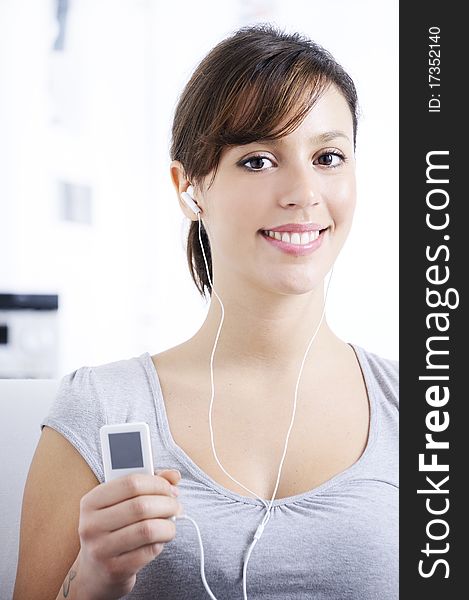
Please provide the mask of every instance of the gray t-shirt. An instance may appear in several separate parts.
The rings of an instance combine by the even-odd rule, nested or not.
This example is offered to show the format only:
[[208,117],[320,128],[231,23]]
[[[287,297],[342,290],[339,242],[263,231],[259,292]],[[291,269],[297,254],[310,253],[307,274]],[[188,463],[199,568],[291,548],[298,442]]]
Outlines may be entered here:
[[[308,492],[274,501],[270,518],[250,557],[247,569],[247,592],[249,600],[396,600],[398,596],[398,363],[378,356],[352,344],[361,367],[370,400],[371,418],[368,441],[362,456],[350,467]],[[265,513],[265,507],[260,500],[243,496],[219,485],[195,464],[175,442],[170,431],[157,372],[149,354],[92,367],[83,367],[63,377],[55,402],[42,423],[60,432],[82,455],[100,482],[104,481],[98,429],[104,424],[143,421],[149,423],[155,469],[174,468],[181,472],[180,499],[186,513],[198,523],[204,548],[206,580],[217,600],[242,600],[243,558]],[[177,520],[177,536],[166,544],[161,554],[138,573],[135,587],[125,599],[194,600],[209,598],[201,580],[199,543],[195,527],[188,519]]]

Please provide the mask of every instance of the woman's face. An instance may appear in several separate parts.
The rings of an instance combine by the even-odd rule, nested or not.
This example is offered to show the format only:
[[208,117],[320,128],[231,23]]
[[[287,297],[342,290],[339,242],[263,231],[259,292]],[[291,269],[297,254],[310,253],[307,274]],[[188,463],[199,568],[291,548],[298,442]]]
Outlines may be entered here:
[[[310,291],[321,283],[341,250],[351,226],[356,200],[356,187],[352,116],[345,98],[334,86],[330,86],[319,99],[298,128],[283,139],[227,148],[222,155],[217,174],[211,187],[195,197],[203,210],[202,219],[208,230],[211,247],[215,290],[219,281],[224,288],[249,283],[277,293],[300,294]],[[266,237],[264,231],[292,224],[306,224],[325,231],[284,238],[284,242]],[[314,239],[304,246],[293,243],[307,240]],[[211,181],[208,175],[203,185]]]

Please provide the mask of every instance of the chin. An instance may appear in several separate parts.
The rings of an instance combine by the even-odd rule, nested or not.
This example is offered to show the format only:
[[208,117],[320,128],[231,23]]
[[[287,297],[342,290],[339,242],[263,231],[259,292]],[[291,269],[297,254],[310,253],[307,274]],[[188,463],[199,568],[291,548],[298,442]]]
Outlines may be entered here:
[[277,293],[285,295],[298,295],[298,296],[310,293],[319,288],[322,290],[324,278],[318,274],[307,277],[303,270],[303,273],[294,277],[286,278],[280,278],[274,282],[271,282],[270,287],[271,290]]

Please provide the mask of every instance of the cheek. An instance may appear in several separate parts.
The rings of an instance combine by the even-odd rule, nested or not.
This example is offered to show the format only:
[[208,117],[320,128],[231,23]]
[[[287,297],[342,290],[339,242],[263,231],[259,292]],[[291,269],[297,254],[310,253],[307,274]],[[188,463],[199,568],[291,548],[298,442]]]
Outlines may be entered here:
[[329,188],[328,195],[328,204],[331,215],[336,223],[337,224],[350,222],[353,217],[356,204],[356,188],[355,179],[338,182],[335,186]]
[[259,228],[264,224],[265,218],[264,200],[265,190],[258,191],[250,189],[246,190],[241,189],[238,185],[236,193],[232,195],[227,194],[219,204],[219,210],[216,218],[223,236],[227,239],[242,239],[247,235],[252,234],[253,230]]
[[218,196],[216,200],[216,208],[212,213],[212,229],[214,245],[213,251],[226,259],[247,251],[253,251],[247,247],[248,233],[252,229],[253,219],[253,212],[256,205],[252,198],[238,191],[235,195],[228,193]]

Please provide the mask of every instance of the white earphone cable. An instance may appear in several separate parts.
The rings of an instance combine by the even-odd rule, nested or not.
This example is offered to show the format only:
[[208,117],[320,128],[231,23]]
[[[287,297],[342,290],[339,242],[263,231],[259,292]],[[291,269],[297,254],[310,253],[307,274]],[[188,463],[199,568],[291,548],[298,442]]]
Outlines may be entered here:
[[[252,552],[255,545],[262,535],[265,527],[270,519],[272,506],[279,485],[281,473],[296,412],[298,388],[306,357],[323,321],[329,287],[332,277],[333,271],[332,267],[325,294],[322,313],[319,322],[304,354],[295,388],[295,398],[292,416],[286,439],[275,488],[271,499],[269,503],[231,476],[220,463],[215,448],[212,421],[212,411],[214,396],[213,360],[224,319],[224,306],[213,285],[210,275],[204,248],[201,237],[201,224],[200,211],[188,192],[187,196],[184,191],[181,195],[190,208],[198,215],[198,234],[200,246],[202,251],[207,275],[212,290],[220,304],[222,314],[210,360],[211,378],[211,386],[212,390],[209,414],[209,420],[212,448],[216,461],[225,474],[236,483],[252,494],[262,502],[267,510],[260,524],[256,530],[253,540],[246,553],[243,565],[243,599],[247,600],[247,565]],[[207,583],[204,570],[204,553],[200,530],[194,519],[184,514],[171,519],[186,519],[192,522],[196,528],[201,554],[201,577],[205,588],[212,600],[217,600]]]
[[[325,294],[322,313],[319,322],[304,354],[295,388],[295,398],[292,416],[286,439],[283,453],[279,469],[275,488],[271,499],[269,503],[234,478],[224,469],[219,460],[215,449],[212,422],[212,411],[214,396],[213,360],[224,319],[224,307],[221,300],[213,286],[201,237],[201,219],[198,212],[198,234],[206,269],[207,276],[212,290],[220,303],[222,314],[210,360],[212,392],[209,413],[209,420],[212,448],[216,461],[225,474],[236,483],[255,496],[265,505],[267,511],[256,531],[253,541],[249,547],[246,554],[243,566],[243,594],[244,600],[247,600],[246,580],[247,578],[247,566],[250,556],[255,545],[262,535],[265,527],[270,518],[272,505],[279,485],[281,473],[296,412],[298,389],[306,357],[322,323],[324,317],[328,292],[333,272],[333,267],[332,267]],[[199,539],[199,543],[201,550],[201,574],[204,585],[212,600],[217,600],[211,591],[206,581],[204,571],[204,558],[202,542],[199,529],[192,518],[183,515],[183,518],[187,518],[193,522],[196,527]]]

